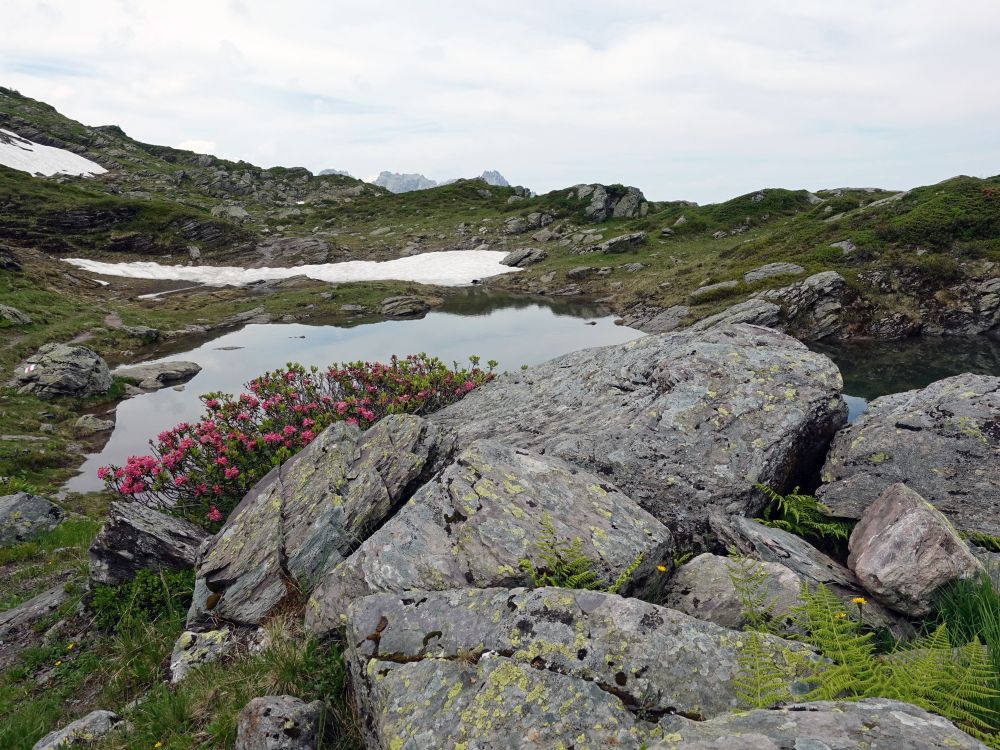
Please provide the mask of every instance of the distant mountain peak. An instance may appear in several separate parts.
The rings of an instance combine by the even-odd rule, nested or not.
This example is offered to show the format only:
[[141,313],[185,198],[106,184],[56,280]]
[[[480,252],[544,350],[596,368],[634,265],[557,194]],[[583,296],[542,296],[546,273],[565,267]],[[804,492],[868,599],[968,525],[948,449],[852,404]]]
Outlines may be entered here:
[[[375,184],[385,188],[394,193],[400,193],[431,188],[449,184],[456,182],[458,178],[438,182],[418,173],[397,173],[383,170],[374,181]],[[503,175],[497,170],[485,170],[479,178],[492,186],[508,187],[509,183]]]
[[497,170],[486,170],[482,173],[481,178],[490,185],[501,187],[508,187],[511,185],[504,176]]
[[334,175],[353,177],[348,171],[329,168],[331,169],[324,169],[319,172],[319,176]]

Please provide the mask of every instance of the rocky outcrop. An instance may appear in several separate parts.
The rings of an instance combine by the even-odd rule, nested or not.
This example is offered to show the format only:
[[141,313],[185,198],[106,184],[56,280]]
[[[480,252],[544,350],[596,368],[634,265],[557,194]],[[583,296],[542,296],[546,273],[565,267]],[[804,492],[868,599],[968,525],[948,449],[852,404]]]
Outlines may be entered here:
[[841,275],[833,271],[827,271],[810,276],[802,281],[779,289],[763,291],[756,296],[760,299],[776,303],[781,307],[783,319],[788,330],[794,331],[797,337],[806,340],[818,340],[836,335],[841,332],[846,324],[844,317],[847,308],[857,296],[849,287]]
[[234,750],[314,750],[319,747],[323,737],[327,709],[322,701],[306,702],[291,695],[259,697],[251,700],[241,711],[237,719],[237,734]]
[[46,344],[15,368],[14,375],[19,393],[33,394],[43,398],[66,396],[71,397],[88,397],[107,393],[113,383],[106,361],[87,347],[65,344]]
[[[663,605],[688,615],[736,630],[741,630],[748,624],[744,614],[745,608],[730,577],[736,562],[707,552],[694,558],[679,568],[667,583]],[[777,628],[789,631],[793,608],[800,603],[799,594],[802,580],[790,569],[778,562],[755,562],[766,576],[763,582],[764,607],[772,613]]]
[[51,622],[49,618],[67,602],[71,595],[64,583],[59,584],[16,606],[0,613],[0,670],[6,670],[20,660],[24,648],[37,644],[36,626],[45,619]]
[[30,316],[18,309],[7,305],[0,304],[0,319],[4,320],[13,325],[29,325],[32,321]]
[[424,300],[418,297],[412,296],[395,296],[382,300],[380,309],[383,316],[390,318],[419,318],[424,316],[430,308],[430,305]]
[[[367,747],[401,747],[454,748],[480,746],[503,737],[517,738],[517,747],[639,747],[641,741],[655,738],[655,720],[674,713],[705,718],[717,716],[738,707],[732,680],[739,671],[737,656],[742,634],[643,601],[597,592],[552,588],[530,589],[495,589],[374,595],[355,602],[348,611],[345,636],[347,662],[359,707],[368,719],[364,728]],[[785,651],[806,652],[803,646],[765,635],[764,645],[780,663],[794,663]]]
[[189,569],[195,564],[199,547],[211,535],[199,527],[185,520],[159,512],[135,502],[113,502],[110,507],[107,521],[90,546],[88,554],[90,562],[90,581],[100,585],[118,585],[132,579],[141,570],[161,571]]
[[[850,570],[818,550],[800,537],[780,529],[766,526],[749,518],[739,518],[734,525],[735,537],[725,540],[742,553],[751,555],[766,563],[778,563],[791,570],[802,582],[813,586],[822,584],[843,601],[847,611],[857,611],[852,601],[855,597],[865,597],[866,593],[858,579]],[[875,626],[888,628],[898,639],[912,635],[913,629],[909,623],[876,601],[869,601],[865,606],[865,622]]]
[[903,484],[893,484],[871,505],[865,510],[850,536],[848,564],[866,590],[894,609],[913,617],[925,617],[934,610],[934,596],[946,585],[958,580],[974,578],[985,572],[983,566],[944,516],[915,492]]
[[428,418],[458,434],[460,445],[484,436],[560,458],[607,479],[687,541],[708,542],[713,527],[729,527],[731,515],[751,515],[762,507],[763,497],[752,488],[755,480],[776,487],[790,486],[814,468],[832,435],[847,420],[840,375],[833,363],[792,338],[771,330],[747,326],[734,326],[702,332],[679,332],[642,338],[625,344],[571,353],[525,371],[506,374]]
[[792,275],[797,275],[805,273],[805,269],[797,264],[786,262],[776,262],[765,265],[744,273],[744,282],[748,284],[779,276]]
[[545,259],[548,255],[544,249],[525,247],[513,251],[507,254],[501,261],[502,265],[514,267],[525,267],[539,262]]
[[721,296],[728,296],[728,293],[734,290],[738,287],[739,282],[735,280],[724,281],[700,287],[689,293],[688,300],[691,304],[697,304],[716,299]]
[[891,485],[901,481],[943,513],[959,530],[1000,536],[1000,408],[1000,377],[964,374],[937,381],[923,389],[891,395],[872,401],[867,412],[836,436],[822,472],[823,484],[816,494],[837,515],[856,519]]
[[121,718],[115,713],[104,710],[95,710],[80,719],[74,721],[63,728],[50,733],[33,745],[32,750],[64,750],[71,747],[94,744],[110,732],[121,722]]
[[202,368],[197,363],[184,361],[169,361],[165,362],[120,368],[115,371],[115,376],[135,381],[139,387],[148,390],[155,390],[189,380],[199,373]]
[[612,217],[619,218],[634,218],[647,215],[650,206],[641,191],[634,187],[608,186],[596,184],[574,186],[569,192],[578,200],[588,202],[582,211],[587,221],[602,222]]
[[63,520],[64,514],[62,509],[41,497],[24,491],[10,495],[0,496],[0,547],[31,540],[39,534],[55,528]]
[[262,479],[242,500],[207,549],[199,566],[194,598],[188,620],[190,628],[217,620],[256,626],[296,586],[306,596],[320,580],[386,520],[422,484],[438,470],[453,448],[449,438],[437,427],[414,415],[388,416],[364,433],[347,423],[337,423],[324,430],[306,448]]
[[871,698],[855,702],[816,702],[790,705],[776,710],[756,710],[725,715],[704,722],[692,721],[680,716],[666,717],[659,725],[666,739],[647,746],[650,750],[818,750],[860,750],[879,748],[898,750],[987,750],[986,746],[955,727],[950,721],[912,705],[881,698]]
[[689,330],[698,331],[707,330],[711,328],[740,324],[749,324],[778,329],[782,328],[782,311],[780,305],[756,298],[752,298],[732,306],[714,315],[702,319],[691,325]]
[[621,590],[652,592],[665,578],[656,566],[670,567],[674,548],[670,532],[603,478],[577,469],[553,457],[541,456],[491,441],[477,441],[457,456],[456,460],[426,485],[389,521],[321,582],[307,606],[306,627],[315,634],[327,634],[338,628],[350,602],[367,594],[415,589],[439,590],[456,588],[530,585],[533,581],[521,562],[527,560],[537,569],[548,570],[539,541],[544,542],[547,523],[558,541],[569,544],[578,538],[581,552],[592,561],[594,572],[609,585],[639,563]]

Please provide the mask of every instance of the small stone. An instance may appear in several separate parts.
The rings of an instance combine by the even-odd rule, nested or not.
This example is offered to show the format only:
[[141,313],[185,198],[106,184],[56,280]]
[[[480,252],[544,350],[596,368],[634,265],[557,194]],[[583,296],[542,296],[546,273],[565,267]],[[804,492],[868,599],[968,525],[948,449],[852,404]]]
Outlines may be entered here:
[[261,697],[251,700],[240,713],[237,720],[237,735],[234,750],[314,750],[329,730],[324,726],[329,712],[321,700],[308,703],[298,698],[285,695]]
[[29,541],[41,533],[55,528],[63,520],[64,514],[62,509],[42,497],[25,492],[21,492],[0,497],[0,547]]
[[74,424],[75,432],[79,435],[84,436],[88,436],[113,430],[116,423],[112,420],[103,419],[91,414],[84,414],[78,418]]
[[33,745],[32,750],[65,750],[70,747],[93,744],[113,730],[122,721],[116,713],[104,710],[96,710],[62,728],[50,733]]

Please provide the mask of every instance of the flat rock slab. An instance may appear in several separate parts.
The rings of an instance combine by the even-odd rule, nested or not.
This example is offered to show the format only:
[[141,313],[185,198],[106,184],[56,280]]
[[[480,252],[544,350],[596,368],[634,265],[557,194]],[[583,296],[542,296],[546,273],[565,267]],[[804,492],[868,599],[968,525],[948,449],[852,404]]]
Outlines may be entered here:
[[69,600],[71,595],[67,592],[65,583],[60,583],[27,601],[0,613],[0,670],[5,670],[13,665],[20,657],[24,649],[38,644],[39,634],[36,630],[36,623],[53,614]]
[[937,381],[923,389],[887,396],[873,401],[864,415],[837,435],[822,471],[823,485],[816,494],[838,516],[857,518],[892,484],[902,482],[938,509],[961,531],[1000,536],[1000,377],[964,374]]
[[893,484],[863,514],[850,535],[848,565],[865,588],[890,607],[913,617],[925,617],[933,611],[935,594],[943,587],[960,579],[975,579],[986,571],[983,566],[944,516],[918,494],[903,484]]
[[189,380],[199,373],[202,368],[197,363],[184,361],[171,361],[161,363],[122,368],[115,371],[115,376],[137,381],[139,387],[148,390],[153,390],[162,388]]
[[87,347],[64,344],[47,344],[15,367],[14,376],[19,393],[30,393],[43,398],[66,397],[88,397],[107,393],[113,383],[106,361]]
[[289,593],[292,581],[306,594],[388,517],[437,471],[452,452],[453,445],[440,428],[415,415],[389,415],[364,433],[354,426],[341,422],[330,426],[297,455],[261,479],[234,510],[205,553],[198,568],[194,599],[188,620],[190,629],[217,620],[256,626]]
[[520,566],[523,559],[544,570],[546,563],[537,545],[547,517],[558,540],[568,544],[579,538],[580,550],[592,563],[594,572],[609,585],[639,559],[640,564],[622,591],[653,589],[665,576],[655,566],[671,566],[674,547],[669,530],[604,479],[577,469],[557,459],[542,456],[491,441],[478,441],[458,455],[455,461],[426,485],[391,519],[324,579],[308,603],[305,626],[315,634],[327,634],[339,629],[351,601],[372,593],[531,585],[531,575]]
[[846,422],[847,408],[841,397],[842,379],[834,363],[790,337],[769,329],[740,325],[699,332],[685,331],[646,337],[625,344],[575,352],[521,372],[505,375],[428,418],[458,434],[460,444],[484,437],[552,455],[607,478],[686,541],[705,542],[716,538],[712,526],[728,527],[730,515],[753,515],[765,501],[752,485],[756,480],[774,487],[791,486],[816,464],[832,435]]
[[747,272],[744,275],[744,280],[747,284],[778,276],[791,275],[797,275],[805,273],[805,268],[796,264],[785,262],[777,262],[762,266]]
[[668,717],[660,722],[660,728],[666,736],[661,742],[649,745],[650,750],[806,750],[987,750],[986,746],[957,728],[948,720],[912,705],[880,698],[873,698],[854,702],[816,702],[793,705],[777,710],[756,710],[722,716],[705,722],[693,722],[680,717]]
[[[347,665],[366,716],[379,717],[378,739],[370,747],[392,747],[393,729],[406,723],[408,709],[442,714],[434,725],[436,742],[417,747],[447,747],[446,739],[472,738],[483,729],[476,721],[497,722],[495,710],[539,691],[546,697],[526,700],[525,730],[552,714],[594,739],[603,736],[585,723],[590,712],[614,717],[625,727],[639,714],[654,718],[675,712],[708,718],[737,708],[737,698],[731,681],[739,672],[737,654],[744,635],[644,601],[598,592],[555,588],[493,589],[374,595],[354,602],[349,609],[345,636]],[[805,652],[805,647],[768,635],[763,643],[782,664],[795,661],[788,651]],[[412,683],[412,689],[396,696],[382,679],[386,673],[392,682]],[[504,737],[503,724],[491,723],[491,730]],[[426,679],[444,680],[442,684],[421,682]]]
[[108,520],[89,547],[90,581],[98,585],[118,585],[132,579],[141,570],[180,570],[192,568],[196,562],[198,549],[211,535],[203,529],[185,520],[159,512],[135,502],[115,502],[110,505]]
[[29,541],[43,532],[52,530],[61,523],[64,517],[63,510],[46,499],[26,492],[20,492],[10,495],[0,496],[0,547]]

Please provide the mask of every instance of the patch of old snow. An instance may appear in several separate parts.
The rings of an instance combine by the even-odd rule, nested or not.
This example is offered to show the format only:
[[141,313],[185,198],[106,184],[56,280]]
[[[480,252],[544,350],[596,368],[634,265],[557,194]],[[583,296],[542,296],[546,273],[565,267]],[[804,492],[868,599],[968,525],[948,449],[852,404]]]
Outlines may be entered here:
[[444,286],[463,286],[486,277],[522,270],[500,264],[506,252],[469,250],[465,251],[431,252],[383,262],[365,261],[351,261],[331,264],[305,265],[286,268],[250,268],[219,266],[170,266],[152,262],[110,263],[78,258],[67,259],[68,263],[90,272],[104,275],[143,279],[190,281],[215,286],[238,286],[259,281],[275,280],[304,275],[320,281],[333,282],[396,280]]
[[24,138],[8,130],[0,129],[0,164],[20,171],[48,176],[59,174],[90,176],[108,171],[96,163],[64,149],[42,145]]

